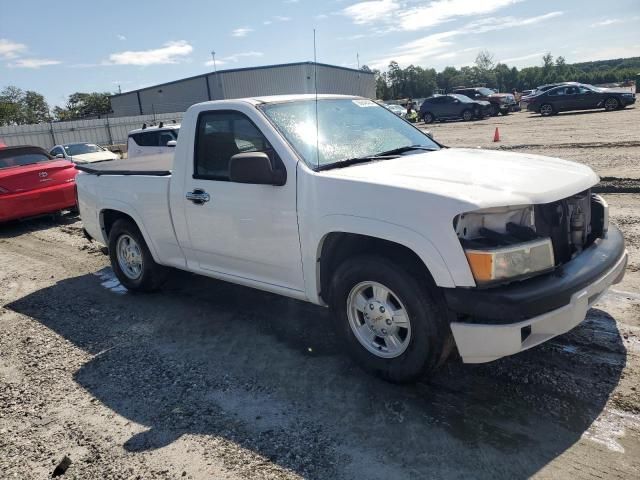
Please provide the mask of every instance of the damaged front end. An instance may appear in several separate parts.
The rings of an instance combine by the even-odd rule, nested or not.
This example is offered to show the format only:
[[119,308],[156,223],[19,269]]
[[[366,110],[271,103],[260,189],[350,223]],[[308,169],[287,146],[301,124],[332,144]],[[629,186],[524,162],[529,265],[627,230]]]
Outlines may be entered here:
[[547,204],[494,208],[460,214],[454,218],[454,228],[462,246],[477,285],[483,287],[525,279],[551,271],[573,259],[597,239],[605,236],[608,226],[608,206],[601,197],[586,190],[570,197]]

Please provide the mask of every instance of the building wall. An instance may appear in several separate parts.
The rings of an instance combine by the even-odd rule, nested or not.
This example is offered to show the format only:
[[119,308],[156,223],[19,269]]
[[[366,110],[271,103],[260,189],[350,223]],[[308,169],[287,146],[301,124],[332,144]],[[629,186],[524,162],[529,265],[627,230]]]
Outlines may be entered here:
[[115,116],[164,113],[185,111],[189,106],[203,101],[212,100],[284,94],[311,93],[315,91],[313,78],[317,77],[318,93],[330,93],[356,95],[375,98],[375,81],[372,74],[318,64],[316,72],[313,64],[308,63],[297,64],[219,72],[160,85],[111,97],[111,103]]

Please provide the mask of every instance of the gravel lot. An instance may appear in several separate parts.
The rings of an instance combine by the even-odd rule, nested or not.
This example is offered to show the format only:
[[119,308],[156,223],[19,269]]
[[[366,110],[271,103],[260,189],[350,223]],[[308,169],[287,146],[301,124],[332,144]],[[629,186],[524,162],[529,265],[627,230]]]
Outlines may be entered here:
[[[0,478],[46,479],[66,455],[71,462],[63,478],[90,479],[282,479],[527,478],[639,478],[640,468],[640,197],[639,193],[606,194],[613,220],[623,228],[631,256],[626,279],[589,312],[586,321],[569,333],[522,354],[484,365],[463,365],[452,361],[432,380],[411,386],[392,386],[364,374],[340,351],[323,308],[177,271],[162,293],[137,295],[119,290],[101,248],[82,238],[80,220],[69,214],[0,226],[0,416]],[[429,125],[436,138],[448,145],[514,149],[562,157],[588,163],[603,177],[611,177],[606,192],[625,184],[632,193],[639,183],[640,108],[609,113],[564,114],[546,120],[523,112],[476,122]],[[502,143],[491,143],[496,125],[500,128]]]

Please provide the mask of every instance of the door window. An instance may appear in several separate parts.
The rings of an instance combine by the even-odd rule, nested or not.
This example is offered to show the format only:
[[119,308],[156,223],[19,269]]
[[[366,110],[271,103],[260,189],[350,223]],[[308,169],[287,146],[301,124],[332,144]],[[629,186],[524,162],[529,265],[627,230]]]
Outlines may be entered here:
[[262,133],[258,129],[246,116],[238,112],[226,111],[203,112],[199,117],[194,157],[195,161],[194,178],[208,179],[225,181],[229,181],[229,165],[231,157],[239,153],[252,152],[266,152],[273,163],[276,157],[273,149]]
[[159,146],[163,147],[167,146],[168,141],[176,140],[171,132],[166,131],[164,132],[160,132],[159,137]]
[[138,133],[131,135],[135,142],[138,146],[147,147],[157,147],[159,144],[159,132],[155,131],[151,131],[149,132],[144,132]]
[[61,147],[57,147],[52,150],[51,149],[50,155],[54,157],[57,155],[62,154],[64,157],[64,153]]

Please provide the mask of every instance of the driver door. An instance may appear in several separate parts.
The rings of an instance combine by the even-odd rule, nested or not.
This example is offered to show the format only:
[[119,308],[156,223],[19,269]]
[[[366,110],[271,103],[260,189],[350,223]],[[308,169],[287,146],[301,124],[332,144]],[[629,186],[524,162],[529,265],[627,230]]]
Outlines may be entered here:
[[[281,186],[232,183],[229,177],[230,158],[235,154],[249,152],[263,152],[267,154],[275,168],[286,168],[269,142],[253,121],[242,112],[230,110],[201,111],[197,121],[195,145],[193,156],[192,175],[185,177],[181,199],[183,205],[190,246],[185,252],[189,262],[204,272],[211,272],[234,278],[241,282],[247,280],[298,291],[304,290],[297,218],[295,171],[287,172],[287,183]],[[193,201],[193,193],[202,194],[206,201]]]

